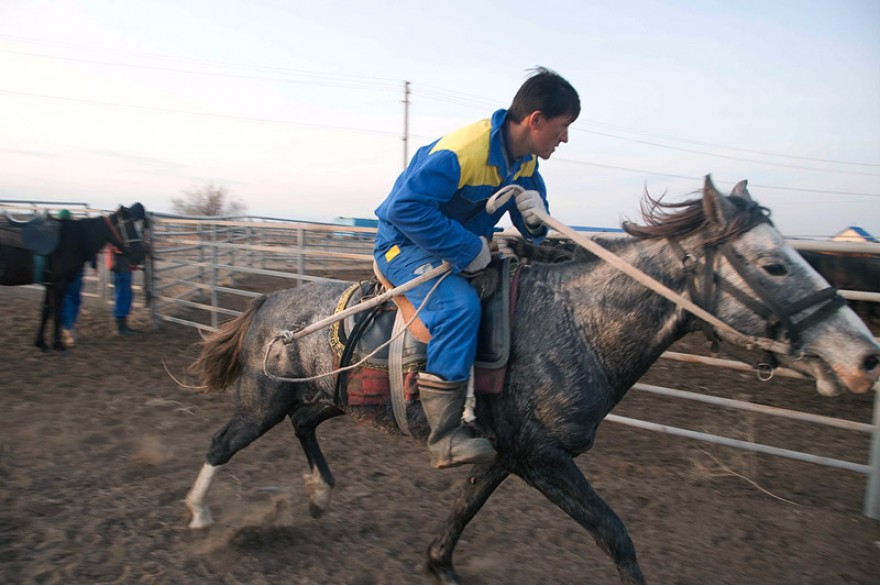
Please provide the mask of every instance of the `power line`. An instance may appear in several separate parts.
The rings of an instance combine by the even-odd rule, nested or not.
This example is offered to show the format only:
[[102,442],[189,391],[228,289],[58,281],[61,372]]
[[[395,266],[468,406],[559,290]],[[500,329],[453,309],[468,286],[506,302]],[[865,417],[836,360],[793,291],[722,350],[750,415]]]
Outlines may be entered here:
[[632,142],[700,155],[741,161],[772,166],[820,172],[880,177],[880,174],[867,172],[817,168],[776,162],[770,162],[707,152],[661,144],[637,139],[623,137],[596,131],[577,128],[578,131],[617,139]]
[[880,164],[874,163],[866,163],[845,161],[777,153],[759,150],[728,146],[658,133],[635,130],[619,126],[588,120],[579,120],[578,122],[611,129],[633,134],[638,134],[698,145],[761,155],[824,163],[857,166],[876,167],[880,167]]
[[[334,76],[329,74],[298,72],[293,74],[312,79],[300,80],[283,77],[275,77],[263,75],[250,75],[231,73],[202,71],[191,69],[181,69],[148,65],[104,61],[75,57],[48,55],[0,48],[0,52],[39,58],[59,60],[136,69],[206,76],[268,81],[277,81],[291,83],[311,83],[328,87],[375,90],[391,90],[392,86],[387,83],[344,76]],[[289,72],[282,70],[277,71],[288,75]],[[398,83],[392,88],[396,90],[399,85]]]
[[[590,166],[654,176],[658,176],[700,181],[704,178],[692,176],[658,172],[613,165],[554,157],[554,161],[586,166]],[[809,193],[871,197],[880,197],[880,193],[870,193],[854,192],[835,190],[827,190],[754,184],[750,182],[750,186],[768,189],[794,191]]]
[[307,70],[261,65],[230,63],[212,60],[124,50],[103,48],[72,43],[34,39],[30,38],[4,34],[0,34],[0,39],[7,39],[21,43],[52,46],[67,49],[75,49],[101,53],[109,53],[114,56],[127,55],[136,57],[225,68],[308,76],[306,77],[332,78],[344,81],[353,81],[363,83],[381,83],[386,84],[388,88],[395,88],[399,86],[399,80],[395,79],[372,76],[320,72],[312,70]]
[[[81,58],[46,55],[6,49],[0,49],[3,52],[33,57],[83,62],[102,65],[235,78],[323,84],[332,87],[399,90],[399,82],[370,77],[330,74],[277,68],[230,64],[193,59],[186,59],[162,55],[127,52],[134,55],[183,62],[302,76],[306,81],[274,77],[213,72],[93,60]],[[233,120],[390,136],[399,136],[396,132],[233,115],[118,103],[114,102],[31,93],[0,89],[1,93],[38,98],[82,103]],[[666,136],[658,133],[643,132],[582,119],[581,123],[616,129],[628,133],[662,137],[666,139],[716,148],[808,161],[871,167],[880,167],[874,164],[841,161],[772,153],[749,149],[731,147],[683,138]],[[817,170],[834,173],[880,176],[873,173],[827,169],[818,169],[780,163],[770,163],[667,145],[574,127],[579,131],[662,148],[666,148],[695,154],[798,169]],[[428,91],[415,91],[418,95],[438,101],[482,108],[492,105],[489,101],[474,95],[424,84]],[[565,162],[657,176],[697,180],[701,178],[667,173],[660,173],[585,161],[577,161],[569,159],[556,159]],[[875,197],[880,195],[875,194],[772,186],[759,186],[763,188],[831,194]],[[62,43],[52,43],[0,34],[0,38],[8,38],[59,46],[71,46],[94,51],[104,51],[100,49]]]
[[[209,113],[178,109],[117,103],[97,100],[30,93],[4,89],[0,88],[0,93],[20,96],[64,101],[94,105],[117,107],[176,114],[225,119],[240,121],[318,129],[350,132],[383,136],[400,137],[397,132],[309,123],[274,119]],[[692,180],[702,180],[702,177],[658,172],[593,162],[555,157],[556,161],[567,163],[636,173],[644,175],[659,176]],[[815,193],[873,197],[880,197],[880,194],[840,191],[752,184],[760,188]]]
[[[222,77],[302,83],[312,82],[329,87],[352,88],[373,90],[398,91],[400,81],[396,80],[364,76],[330,74],[321,72],[229,63],[156,54],[114,50],[113,54],[124,54],[178,62],[304,77],[300,80],[267,76],[212,72],[113,62],[63,56],[47,55],[0,48],[2,52],[41,58],[75,61],[102,65]],[[590,120],[581,119],[577,122],[637,135],[653,136],[676,142],[795,160],[864,167],[880,167],[880,164],[854,162],[776,153],[752,149],[726,146],[702,141],[627,128]],[[574,125],[573,130],[664,148],[696,154],[760,164],[815,171],[846,174],[864,174],[868,176],[880,176],[876,174],[842,170],[822,169],[761,161],[655,143],[581,128]],[[413,93],[436,101],[479,108],[494,107],[495,103],[479,96],[426,84],[413,88]],[[0,34],[0,37],[24,43],[72,48],[106,53],[110,50],[82,45]]]
[[89,99],[23,92],[0,88],[0,93],[14,95],[44,99],[48,99],[93,105],[107,106],[195,116],[216,118],[259,123],[349,132],[387,136],[400,137],[398,132],[329,125],[292,121],[224,114],[220,114],[179,109],[137,105]]

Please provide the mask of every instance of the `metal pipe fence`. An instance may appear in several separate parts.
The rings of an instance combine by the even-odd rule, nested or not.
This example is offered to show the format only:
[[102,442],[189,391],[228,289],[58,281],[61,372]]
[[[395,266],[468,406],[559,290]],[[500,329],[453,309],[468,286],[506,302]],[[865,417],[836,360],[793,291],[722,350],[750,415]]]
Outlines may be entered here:
[[[374,229],[349,226],[252,217],[204,218],[151,214],[149,244],[152,252],[145,273],[152,292],[151,317],[154,328],[165,321],[212,332],[222,320],[240,314],[249,299],[260,296],[269,289],[289,288],[310,280],[357,280],[371,273]],[[606,419],[616,423],[746,450],[794,459],[867,475],[864,514],[880,520],[880,392],[876,392],[871,424],[849,421],[680,390],[638,383],[632,389],[672,398],[703,402],[713,406],[754,412],[765,416],[782,417],[870,435],[868,463],[846,461],[610,414]],[[880,244],[824,242],[792,240],[791,244],[795,249],[880,254]],[[660,356],[666,360],[740,370],[753,370],[752,366],[736,361],[669,351]],[[87,283],[97,284],[96,293],[84,292],[108,300],[111,282],[101,261],[97,275],[86,277]],[[864,291],[840,291],[846,299],[880,302],[880,293]],[[795,371],[779,369],[776,375],[803,378]],[[73,213],[96,213],[85,204]]]
[[[294,286],[301,281],[319,279],[335,280],[334,276],[353,270],[368,274],[372,259],[373,229],[299,222],[177,219],[166,217],[154,222],[155,292],[154,316],[157,322],[164,320],[210,330],[217,328],[218,317],[238,315],[240,311],[217,305],[221,296],[255,297],[262,293],[235,288],[235,275],[255,275],[279,278],[278,287]],[[880,393],[875,393],[874,420],[871,424],[845,420],[639,383],[632,389],[673,398],[704,402],[718,407],[735,409],[797,420],[871,435],[869,463],[851,462],[614,415],[606,417],[613,422],[750,451],[784,457],[868,475],[864,513],[880,520],[880,429],[876,420],[880,409]],[[795,240],[790,242],[796,249],[829,250],[839,252],[880,253],[880,244],[813,242]],[[662,359],[742,370],[753,370],[752,366],[738,361],[671,352],[663,354]],[[210,323],[173,315],[173,307],[199,310],[210,313]],[[880,302],[880,294],[861,291],[841,291],[845,298]],[[776,375],[800,378],[805,377],[792,370],[778,369]],[[210,293],[210,302],[204,301],[206,291]],[[201,294],[202,301],[191,300]]]

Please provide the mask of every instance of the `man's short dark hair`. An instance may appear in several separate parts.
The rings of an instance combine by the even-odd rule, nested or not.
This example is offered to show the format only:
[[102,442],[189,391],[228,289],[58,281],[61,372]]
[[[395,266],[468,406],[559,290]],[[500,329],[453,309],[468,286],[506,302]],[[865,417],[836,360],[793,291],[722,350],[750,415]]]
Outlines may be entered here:
[[508,110],[508,117],[514,122],[519,122],[536,110],[543,112],[545,116],[552,118],[564,115],[570,116],[573,122],[580,114],[580,102],[578,94],[572,85],[557,73],[544,67],[537,67],[517,92]]

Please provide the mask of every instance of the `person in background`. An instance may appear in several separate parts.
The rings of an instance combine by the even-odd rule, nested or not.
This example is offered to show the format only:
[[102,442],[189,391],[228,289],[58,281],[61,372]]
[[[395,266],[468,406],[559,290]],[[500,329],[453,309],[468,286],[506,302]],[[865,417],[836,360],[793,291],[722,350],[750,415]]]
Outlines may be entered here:
[[139,268],[131,264],[121,251],[109,244],[106,248],[106,265],[113,275],[115,291],[115,298],[113,312],[118,334],[128,336],[137,332],[128,326],[127,319],[130,313],[133,298],[132,289],[132,273]]
[[69,347],[73,347],[77,340],[76,322],[77,322],[81,301],[82,282],[84,273],[84,266],[78,272],[73,281],[69,283],[65,290],[63,298],[62,317],[62,340],[65,346]]
[[[418,308],[437,284],[419,315],[430,333],[425,371],[419,372],[417,382],[421,403],[431,430],[427,441],[433,467],[440,468],[493,461],[496,453],[488,439],[474,435],[461,421],[466,389],[476,352],[481,309],[478,294],[467,279],[486,268],[491,258],[488,244],[496,224],[506,212],[524,239],[540,244],[548,232],[536,214],[539,210],[547,213],[546,188],[538,170],[538,158],[548,159],[560,144],[568,142],[568,127],[580,115],[580,98],[571,84],[553,71],[538,67],[516,93],[509,108],[495,111],[491,117],[451,133],[419,149],[382,204],[375,210],[379,220],[374,255],[377,267],[392,284],[399,286],[446,261],[453,270],[438,283],[437,277],[404,294]],[[511,184],[521,188],[515,198],[490,215],[484,207],[492,194]]]

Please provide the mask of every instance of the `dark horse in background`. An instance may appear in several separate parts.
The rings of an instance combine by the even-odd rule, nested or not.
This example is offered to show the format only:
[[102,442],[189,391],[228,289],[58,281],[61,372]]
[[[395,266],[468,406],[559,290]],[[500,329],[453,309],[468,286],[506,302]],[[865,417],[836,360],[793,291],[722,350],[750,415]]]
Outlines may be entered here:
[[[10,217],[0,218],[0,285],[13,286],[35,283],[45,285],[45,293],[40,323],[35,345],[44,351],[49,351],[43,333],[51,311],[54,323],[52,348],[59,351],[66,350],[61,338],[61,322],[64,294],[68,284],[74,280],[82,267],[105,245],[111,244],[120,249],[133,265],[144,263],[145,251],[142,234],[135,222],[145,221],[145,209],[140,203],[134,203],[130,209],[122,206],[111,214],[92,218],[76,219],[38,219],[32,223],[18,221]],[[46,232],[55,232],[46,237],[52,241],[50,249],[41,249],[42,241],[35,247],[22,235],[34,227],[33,223],[42,223]]]
[[[440,584],[453,585],[461,582],[453,567],[453,552],[461,534],[498,486],[511,474],[520,476],[587,530],[615,564],[624,585],[646,584],[633,544],[621,519],[593,488],[573,459],[591,448],[602,420],[669,346],[689,332],[700,330],[702,323],[686,311],[585,251],[567,261],[524,266],[519,277],[517,307],[512,317],[510,355],[502,394],[478,394],[475,422],[492,441],[498,455],[494,462],[474,466],[427,554],[428,568]],[[769,220],[769,212],[751,199],[743,180],[729,196],[720,195],[707,177],[702,196],[682,203],[665,204],[649,199],[643,211],[645,225],[624,224],[631,237],[602,242],[616,255],[679,294],[685,295],[741,334],[774,339],[778,363],[819,379],[820,392],[828,395],[846,389],[858,393],[868,392],[880,375],[880,348],[862,321],[836,295],[834,290],[791,248]],[[294,289],[277,291],[255,300],[248,310],[206,339],[196,366],[210,391],[232,386],[236,409],[230,421],[214,435],[201,470],[185,501],[192,516],[191,528],[204,528],[213,523],[206,497],[216,471],[237,453],[287,417],[305,453],[309,468],[306,480],[312,516],[319,516],[328,506],[334,479],[316,438],[316,428],[322,421],[347,413],[361,419],[366,407],[346,405],[335,396],[335,376],[311,378],[334,370],[335,358],[328,333],[314,333],[287,344],[276,341],[281,330],[297,328],[333,313],[348,283],[312,282]],[[428,430],[420,407],[406,409],[413,435],[424,443]],[[375,416],[372,423],[380,429],[400,434],[393,417]],[[390,404],[373,407],[390,413]]]
[[[800,250],[800,255],[821,275],[837,289],[873,293],[880,293],[880,254],[827,252]],[[849,304],[869,325],[880,324],[880,303],[867,301],[849,300]]]

